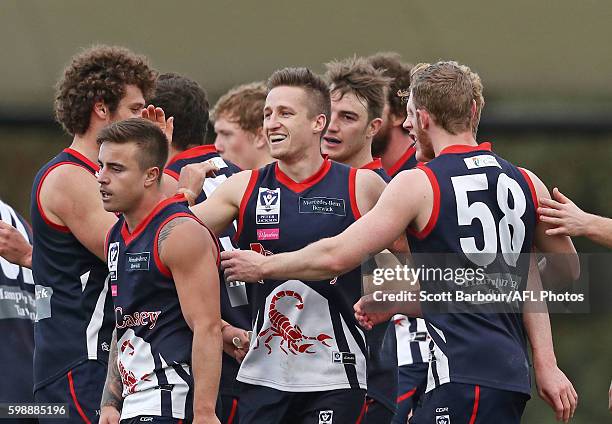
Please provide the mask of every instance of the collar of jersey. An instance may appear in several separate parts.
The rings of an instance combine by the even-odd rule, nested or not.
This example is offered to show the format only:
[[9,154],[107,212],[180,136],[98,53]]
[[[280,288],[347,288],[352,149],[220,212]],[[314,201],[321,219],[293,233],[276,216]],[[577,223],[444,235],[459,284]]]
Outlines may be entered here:
[[200,145],[195,147],[194,147],[178,153],[173,156],[168,162],[166,166],[169,166],[179,160],[183,159],[187,159],[207,154],[214,153],[218,153],[214,145]]
[[373,160],[360,168],[363,169],[368,169],[373,170],[382,169],[383,167],[381,158],[373,158]]
[[325,156],[323,163],[319,169],[311,176],[300,182],[295,182],[280,169],[277,161],[275,164],[275,175],[277,180],[295,193],[300,193],[313,186],[322,180],[328,172],[331,167],[331,162]]
[[186,202],[186,197],[182,194],[178,194],[174,196],[166,199],[157,204],[157,205],[137,226],[131,234],[128,229],[126,220],[124,221],[121,229],[121,234],[124,241],[126,245],[130,244],[131,242],[139,236],[155,217],[160,211],[170,204],[182,202]]
[[85,156],[79,152],[71,148],[65,148],[63,151],[66,153],[71,155],[80,160],[89,166],[95,171],[98,171],[100,168],[100,166],[90,160]]
[[438,156],[444,154],[450,154],[467,153],[477,151],[492,151],[492,146],[490,142],[484,142],[476,146],[472,145],[466,145],[460,144],[448,146],[439,152]]

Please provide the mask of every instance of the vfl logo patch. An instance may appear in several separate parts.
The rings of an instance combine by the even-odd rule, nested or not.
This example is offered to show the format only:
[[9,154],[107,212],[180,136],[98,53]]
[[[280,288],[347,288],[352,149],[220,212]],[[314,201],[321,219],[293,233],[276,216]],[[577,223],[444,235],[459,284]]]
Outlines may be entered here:
[[271,229],[257,229],[257,240],[278,240],[279,238],[279,228],[275,228]]
[[281,204],[280,193],[280,188],[271,189],[260,187],[257,200],[256,213],[256,224],[266,225],[273,224],[278,224],[280,221],[280,208]]
[[333,410],[321,410],[323,411],[319,411],[319,424],[333,424]]
[[490,155],[479,155],[471,157],[463,159],[468,169],[473,169],[487,167],[497,167],[501,169],[501,167],[495,157]]
[[332,353],[332,362],[336,364],[346,364],[355,365],[356,363],[356,357],[354,353],[348,352],[339,352],[335,351],[333,352]]
[[448,415],[437,415],[436,418],[435,424],[450,424],[450,416]]
[[111,281],[117,281],[117,272],[119,252],[119,242],[114,242],[109,245],[107,262]]
[[325,214],[341,216],[346,216],[345,203],[344,199],[338,199],[322,197],[305,198],[299,197],[299,213],[308,213]]
[[150,253],[148,252],[141,252],[139,253],[127,253],[126,256],[127,258],[125,271],[149,271]]

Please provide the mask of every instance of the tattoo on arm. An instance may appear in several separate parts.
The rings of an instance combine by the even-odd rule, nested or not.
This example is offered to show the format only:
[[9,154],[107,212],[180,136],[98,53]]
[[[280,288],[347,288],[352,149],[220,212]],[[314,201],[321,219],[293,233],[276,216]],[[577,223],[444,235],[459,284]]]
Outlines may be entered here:
[[101,401],[101,407],[110,406],[114,407],[121,412],[123,402],[122,391],[123,390],[121,376],[119,372],[117,361],[118,354],[117,345],[117,336],[116,329],[113,330],[111,345],[110,349],[107,375]]
[[161,230],[158,237],[157,247],[159,252],[161,252],[162,244],[168,237],[172,231],[174,227],[182,223],[192,219],[192,218],[183,217],[179,217],[172,220],[165,225]]

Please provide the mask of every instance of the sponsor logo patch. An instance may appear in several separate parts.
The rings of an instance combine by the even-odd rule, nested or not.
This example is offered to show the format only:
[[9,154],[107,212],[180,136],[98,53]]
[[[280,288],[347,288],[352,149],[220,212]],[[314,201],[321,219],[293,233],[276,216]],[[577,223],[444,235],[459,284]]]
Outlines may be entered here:
[[280,209],[281,205],[280,192],[280,188],[271,189],[260,187],[257,199],[256,214],[256,224],[264,225],[277,224],[280,222]]
[[451,424],[449,415],[437,415],[436,418],[435,424]]
[[319,412],[319,424],[333,424],[333,410],[322,410],[320,411]]
[[332,362],[338,364],[346,364],[355,365],[356,363],[356,357],[354,353],[348,352],[339,352],[335,351],[333,352],[332,353]]
[[142,252],[138,253],[126,253],[126,266],[125,271],[148,271],[149,269],[150,256],[150,252]]
[[279,228],[275,228],[271,229],[257,229],[257,240],[278,240],[279,238]]
[[479,155],[471,157],[463,159],[468,169],[474,169],[486,167],[497,167],[501,169],[501,167],[495,157],[490,155]]
[[325,214],[341,216],[346,216],[345,202],[344,199],[340,199],[321,197],[306,198],[300,197],[299,200],[299,213],[308,213]]
[[118,294],[118,286],[116,284],[112,284],[111,287],[111,293],[113,297],[116,297]]
[[119,242],[114,242],[109,245],[107,262],[111,281],[117,281],[117,272],[119,252]]

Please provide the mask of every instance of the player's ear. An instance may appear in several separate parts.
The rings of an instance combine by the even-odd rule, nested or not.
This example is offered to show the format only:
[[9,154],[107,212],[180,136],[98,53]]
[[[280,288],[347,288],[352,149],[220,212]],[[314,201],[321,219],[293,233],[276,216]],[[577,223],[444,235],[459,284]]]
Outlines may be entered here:
[[254,143],[256,148],[262,148],[267,147],[267,141],[264,132],[263,127],[258,129],[257,129],[255,133]]
[[160,168],[156,167],[150,167],[146,172],[145,178],[144,185],[147,188],[153,185],[158,183],[161,172]]
[[109,116],[109,112],[108,108],[103,101],[100,101],[95,103],[93,109],[93,113],[95,113],[97,117],[103,120],[106,120]]
[[424,109],[417,109],[416,112],[416,117],[419,122],[422,129],[428,129],[430,124],[430,120],[431,118],[428,111]]
[[370,122],[367,129],[367,135],[366,133],[367,138],[373,138],[378,132],[382,126],[383,121],[382,118],[376,118],[371,121]]
[[473,99],[472,98],[471,105],[471,121],[474,122],[477,116],[477,108],[476,101]]
[[322,133],[326,125],[327,121],[327,117],[323,114],[319,114],[313,122],[313,132],[316,133]]

